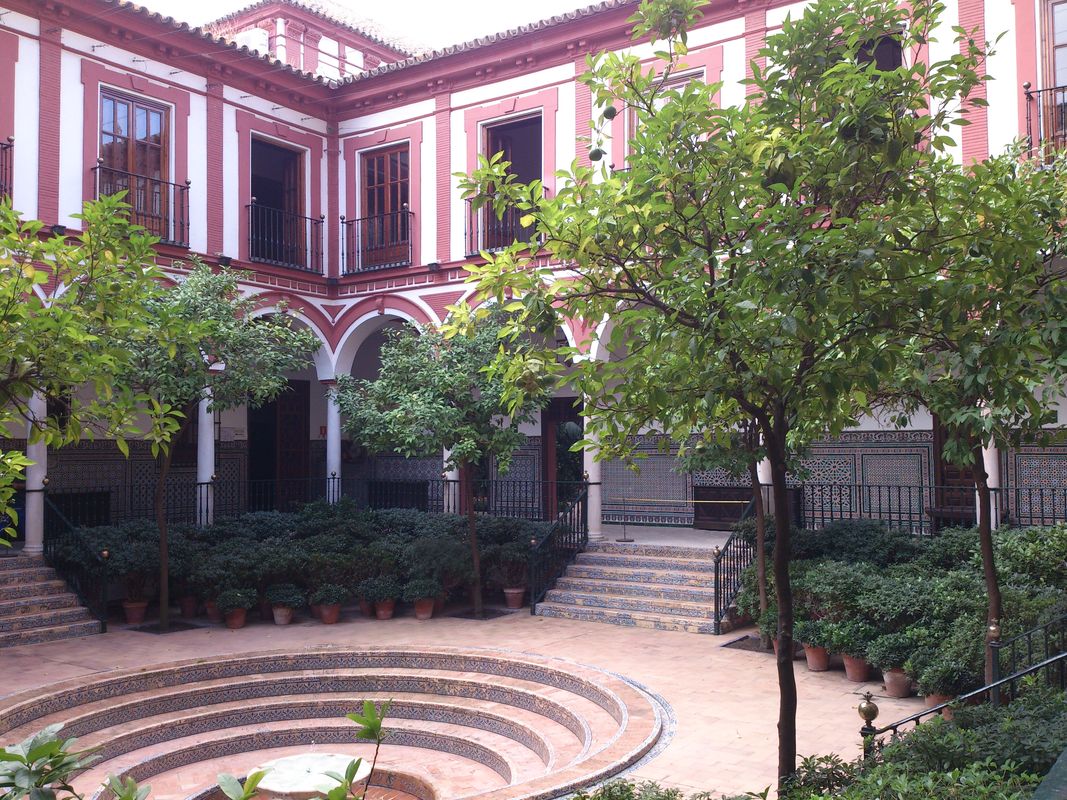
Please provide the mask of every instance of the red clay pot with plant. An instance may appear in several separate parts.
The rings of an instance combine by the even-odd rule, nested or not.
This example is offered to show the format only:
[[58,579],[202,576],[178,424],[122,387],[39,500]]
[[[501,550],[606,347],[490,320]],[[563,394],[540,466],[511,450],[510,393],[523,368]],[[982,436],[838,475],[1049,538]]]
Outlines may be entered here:
[[324,624],[334,624],[338,622],[341,612],[341,603],[334,603],[332,604],[322,604],[318,606],[319,610],[318,619]]
[[247,609],[239,608],[230,611],[225,614],[225,623],[228,629],[239,629],[245,626],[247,619]]
[[506,607],[509,609],[519,609],[523,607],[525,593],[526,591],[525,587],[504,587],[503,592],[505,597]]
[[388,599],[374,602],[374,615],[379,620],[389,620],[394,616],[396,601],[395,599]]
[[912,693],[912,681],[902,668],[892,668],[883,670],[883,678],[887,695],[896,698],[904,698],[909,697]]
[[414,609],[416,618],[420,620],[427,620],[432,618],[434,612],[435,598],[423,598],[414,601]]
[[842,654],[846,676],[849,681],[856,682],[864,682],[868,681],[870,677],[871,667],[865,658],[851,656],[846,654]]
[[814,672],[829,671],[829,662],[830,656],[829,652],[825,647],[805,644],[803,646],[808,670]]
[[146,615],[146,610],[149,602],[145,600],[124,600],[122,603],[127,624],[134,625],[139,624],[144,622]]
[[294,611],[291,607],[276,605],[272,607],[272,617],[275,624],[280,625],[287,625],[292,622]]

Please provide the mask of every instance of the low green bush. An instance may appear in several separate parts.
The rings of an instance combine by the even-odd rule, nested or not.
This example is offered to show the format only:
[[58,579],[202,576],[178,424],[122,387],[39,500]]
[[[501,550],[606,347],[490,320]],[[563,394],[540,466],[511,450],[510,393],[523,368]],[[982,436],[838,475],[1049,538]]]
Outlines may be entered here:
[[643,782],[639,783],[623,780],[616,780],[591,790],[579,791],[571,796],[572,800],[711,800],[712,795],[708,793],[701,793],[688,796],[678,789],[665,787],[653,782]]
[[402,599],[406,602],[413,602],[431,598],[435,598],[442,594],[443,588],[441,584],[436,580],[432,578],[417,578],[408,582],[403,588]]
[[268,587],[265,593],[266,599],[273,606],[279,606],[294,609],[301,608],[305,602],[305,597],[303,593],[296,585],[290,583],[274,584]]
[[876,638],[878,633],[875,627],[860,619],[850,619],[834,622],[825,622],[823,634],[828,644],[826,645],[830,651],[856,658],[866,658],[868,649],[872,641]]
[[371,603],[398,599],[402,592],[400,584],[394,577],[385,575],[366,579],[359,584],[356,591],[358,597]]
[[256,603],[256,593],[250,589],[242,588],[232,588],[221,592],[218,596],[216,601],[218,608],[221,613],[226,614],[239,609],[251,609]]
[[336,584],[322,584],[313,591],[309,598],[310,603],[317,605],[324,605],[343,604],[349,599],[350,593],[344,586]]
[[[863,773],[858,780],[832,796],[841,800],[1030,800],[1034,789],[1041,780],[1037,776],[1019,771],[1014,765],[998,766],[987,763],[969,764],[962,768],[939,772],[913,771],[891,762],[879,765]],[[813,800],[827,796],[820,792],[799,792],[789,794],[782,800]]]

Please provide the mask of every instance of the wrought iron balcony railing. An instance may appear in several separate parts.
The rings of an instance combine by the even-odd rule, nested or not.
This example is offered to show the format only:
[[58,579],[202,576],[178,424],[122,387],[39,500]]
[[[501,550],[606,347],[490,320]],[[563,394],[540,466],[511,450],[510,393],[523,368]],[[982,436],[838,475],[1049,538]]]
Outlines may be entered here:
[[247,207],[248,219],[248,257],[252,261],[321,274],[322,270],[322,232],[324,217],[315,219],[257,203],[255,196]]
[[5,141],[0,143],[0,199],[5,198],[10,198],[13,191],[13,158],[14,154],[13,145],[14,140],[12,136]]
[[1034,90],[1028,82],[1023,84],[1026,100],[1026,122],[1028,146],[1031,154],[1044,157],[1067,147],[1067,85]]
[[97,198],[126,191],[125,201],[130,207],[130,220],[167,244],[183,247],[189,247],[189,181],[179,184],[108,167],[98,161],[98,166],[94,168]]
[[537,234],[534,226],[522,226],[521,221],[524,214],[520,209],[510,207],[505,210],[502,216],[498,217],[490,202],[475,210],[472,200],[466,200],[466,256],[475,256],[482,251],[494,251],[503,249],[516,242],[533,245],[537,240]]
[[351,274],[363,271],[411,265],[413,260],[412,242],[413,238],[414,213],[405,207],[403,210],[348,220],[341,218],[343,234],[342,267],[343,274]]

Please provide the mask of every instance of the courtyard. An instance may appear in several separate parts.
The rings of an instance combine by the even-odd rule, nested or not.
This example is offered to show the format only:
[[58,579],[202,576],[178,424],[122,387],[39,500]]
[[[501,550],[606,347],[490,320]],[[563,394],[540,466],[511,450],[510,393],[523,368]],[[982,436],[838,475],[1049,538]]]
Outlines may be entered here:
[[[446,616],[422,622],[407,614],[385,622],[362,618],[357,609],[348,609],[341,624],[326,627],[307,618],[286,627],[260,622],[236,631],[210,625],[161,636],[115,626],[104,635],[9,648],[0,657],[5,682],[0,715],[16,695],[67,682],[78,684],[97,679],[109,671],[139,670],[189,659],[203,660],[271,651],[305,654],[323,648],[456,648],[472,652],[485,648],[517,657],[528,654],[595,667],[631,680],[662,701],[663,728],[650,752],[624,773],[625,778],[677,787],[688,793],[703,791],[730,794],[762,789],[773,781],[776,759],[777,681],[774,658],[767,654],[723,646],[749,631],[715,637],[531,616],[526,610],[482,621]],[[800,709],[799,752],[806,755],[836,752],[846,757],[857,757],[860,748],[858,706],[864,691],[873,691],[886,722],[906,716],[922,708],[922,700],[884,698],[880,682],[851,683],[840,670],[813,674],[797,663]],[[213,784],[218,771],[241,775],[265,760],[307,748],[271,748],[192,767],[147,779],[157,800],[180,800]],[[419,773],[444,760],[451,765],[447,780],[457,781],[456,760],[430,750],[400,748],[408,772]],[[452,797],[446,784],[437,788],[439,797]],[[311,750],[336,750],[336,746],[317,744]],[[467,761],[468,770],[478,775],[479,765]]]

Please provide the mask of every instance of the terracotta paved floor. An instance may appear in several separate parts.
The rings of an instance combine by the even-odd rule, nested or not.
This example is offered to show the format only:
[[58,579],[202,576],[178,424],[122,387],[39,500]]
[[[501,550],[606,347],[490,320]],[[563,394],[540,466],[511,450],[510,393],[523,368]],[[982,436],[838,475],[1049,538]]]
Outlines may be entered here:
[[[721,647],[738,633],[719,637],[628,628],[585,622],[532,617],[524,612],[482,622],[449,618],[420,622],[409,616],[379,623],[349,613],[347,622],[329,627],[308,620],[282,628],[261,622],[235,632],[215,626],[161,636],[117,629],[103,635],[0,650],[2,693],[12,693],[76,676],[214,654],[301,647],[318,644],[487,646],[571,659],[626,675],[663,697],[673,708],[677,725],[673,740],[657,757],[638,766],[631,776],[695,790],[731,793],[761,789],[773,781],[776,759],[777,683],[772,656]],[[849,758],[858,755],[860,723],[855,708],[864,689],[874,691],[882,711],[880,721],[887,722],[917,711],[922,701],[885,699],[879,683],[853,684],[839,671],[809,674],[801,661],[796,664],[800,702],[799,749],[802,754],[837,752]]]

